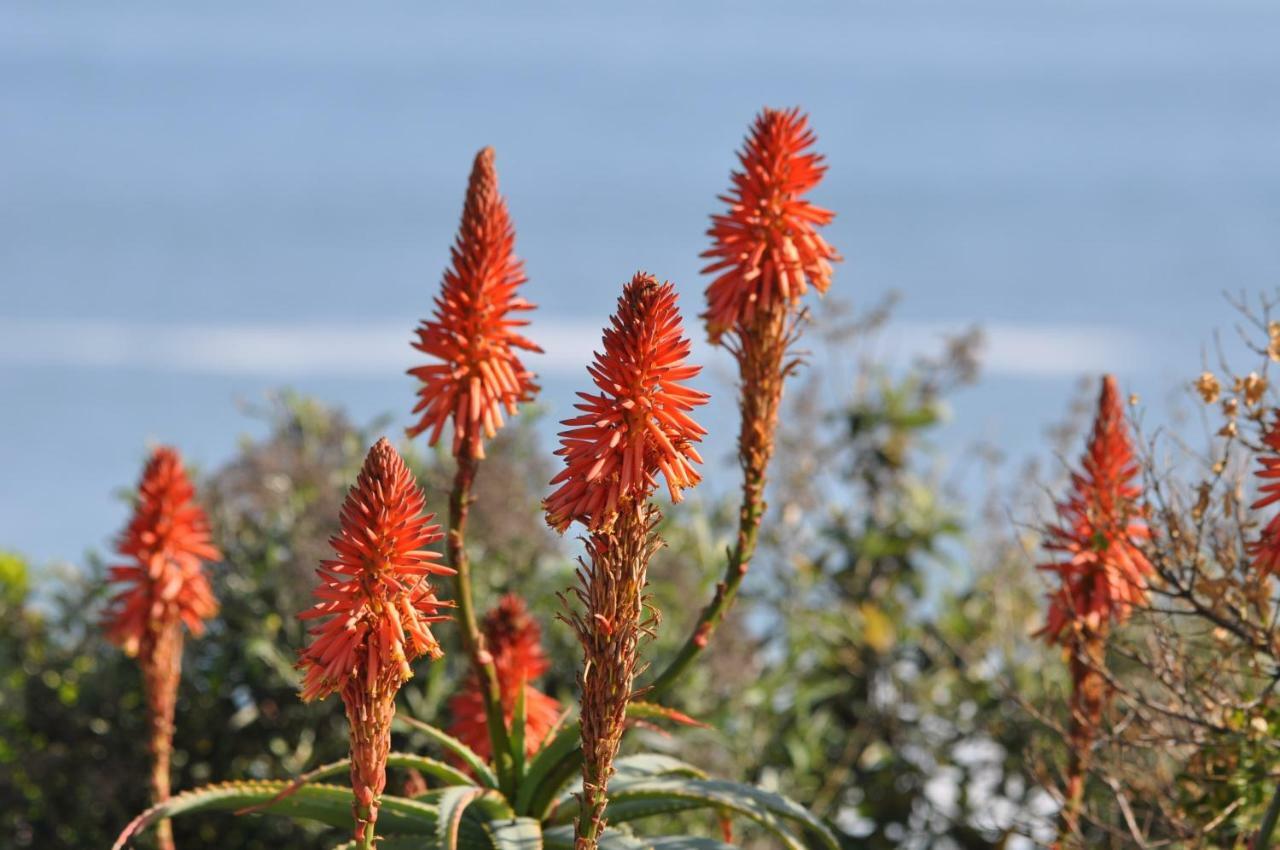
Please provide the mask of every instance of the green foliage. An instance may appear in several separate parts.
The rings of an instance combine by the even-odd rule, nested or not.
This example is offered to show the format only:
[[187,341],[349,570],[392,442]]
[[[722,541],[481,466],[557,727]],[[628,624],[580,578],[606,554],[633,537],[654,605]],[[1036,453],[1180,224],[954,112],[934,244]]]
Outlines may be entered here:
[[[1021,758],[1030,725],[1001,684],[1039,659],[1013,656],[1007,636],[1023,630],[1035,603],[1010,576],[1007,551],[983,560],[986,568],[953,593],[927,593],[969,546],[960,527],[972,517],[949,501],[928,473],[926,436],[944,421],[936,368],[896,378],[878,374],[834,419],[803,410],[810,393],[799,393],[782,442],[764,540],[737,611],[722,625],[708,655],[663,699],[710,725],[696,730],[669,708],[634,702],[604,848],[723,850],[719,819],[732,812],[740,846],[834,847],[830,825],[839,825],[841,846],[879,847],[943,836],[964,847],[996,846],[1005,829],[978,816],[996,798],[1025,809],[1035,787]],[[213,571],[222,614],[206,638],[189,643],[178,710],[174,786],[182,790],[237,776],[249,782],[190,798],[174,824],[178,846],[330,848],[350,820],[349,806],[299,823],[284,817],[218,815],[266,801],[304,776],[292,806],[318,806],[331,792],[315,782],[345,778],[346,727],[340,706],[299,702],[293,660],[304,631],[292,614],[304,609],[343,496],[365,449],[379,435],[312,401],[286,395],[266,413],[268,432],[199,483],[227,563]],[[0,771],[0,798],[23,801],[0,810],[19,847],[105,846],[146,803],[140,679],[133,663],[103,643],[91,621],[103,595],[101,566],[44,583],[57,588],[40,607],[30,603],[26,566],[0,559],[0,730],[0,757],[19,769]],[[580,767],[576,724],[570,719],[523,768],[517,789],[499,799],[491,770],[448,734],[413,718],[446,718],[451,685],[465,675],[452,630],[441,630],[447,661],[422,665],[402,696],[389,799],[410,767],[429,776],[430,789],[407,816],[432,825],[425,840],[507,848],[572,846],[564,826]],[[538,502],[550,477],[532,422],[524,418],[503,431],[480,468],[471,533],[479,609],[515,588],[540,612],[556,611],[555,593],[569,584],[573,564],[540,520]],[[662,531],[669,544],[651,571],[655,603],[666,613],[659,640],[644,651],[660,667],[719,573],[735,506],[728,500],[672,510]],[[544,688],[570,705],[578,651],[565,629],[544,630],[553,666]],[[452,466],[442,452],[405,452],[437,514],[444,509]],[[936,803],[928,789],[935,776],[950,776],[960,798],[952,808]],[[428,846],[422,836],[400,843],[385,812],[378,825],[384,848]],[[690,836],[641,837],[640,832],[686,833]],[[722,781],[687,762],[709,765]]]

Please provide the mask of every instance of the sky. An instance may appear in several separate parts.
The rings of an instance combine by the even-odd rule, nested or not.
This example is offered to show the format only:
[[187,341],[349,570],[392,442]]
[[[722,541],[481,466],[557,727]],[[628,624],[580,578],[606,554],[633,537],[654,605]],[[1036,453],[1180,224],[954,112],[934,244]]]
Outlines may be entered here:
[[[203,469],[227,460],[241,435],[262,433],[242,407],[285,385],[346,407],[359,422],[390,413],[395,431],[408,424],[413,392],[409,338],[440,282],[474,152],[493,144],[538,310],[529,333],[549,352],[529,364],[543,376],[549,419],[563,419],[621,285],[639,268],[676,282],[687,315],[700,311],[699,253],[746,127],[759,107],[798,105],[809,112],[831,170],[813,200],[838,212],[826,236],[844,254],[831,297],[864,308],[897,291],[903,298],[883,345],[888,358],[931,350],[945,331],[979,324],[987,329],[986,379],[954,400],[945,447],[983,438],[1019,456],[1043,451],[1043,428],[1062,417],[1078,380],[1107,369],[1157,405],[1197,373],[1212,332],[1236,320],[1221,293],[1274,291],[1280,269],[1280,4],[1237,0],[773,3],[523,4],[224,2],[203,7],[88,1],[0,6],[0,522],[0,543],[46,563],[106,547],[126,517],[117,490],[134,482],[149,443],[172,442]],[[731,479],[732,398],[724,359],[700,346],[712,395],[709,484]]]

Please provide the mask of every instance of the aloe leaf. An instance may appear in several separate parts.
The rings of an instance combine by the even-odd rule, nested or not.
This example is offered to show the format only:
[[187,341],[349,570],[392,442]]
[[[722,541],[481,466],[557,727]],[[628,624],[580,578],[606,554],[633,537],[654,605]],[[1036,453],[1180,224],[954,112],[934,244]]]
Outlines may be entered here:
[[[676,758],[664,754],[654,753],[643,753],[619,758],[615,763],[615,773],[609,784],[610,796],[632,783],[656,777],[669,776],[680,776],[698,779],[704,779],[708,776],[703,770]],[[581,789],[581,782],[578,781],[566,791],[560,794],[546,818],[554,820],[560,808],[572,802]]]
[[[720,780],[671,777],[659,777],[626,784],[610,791],[610,806],[605,815],[613,823],[649,815],[643,804],[647,802],[661,802],[669,806],[681,801],[702,806],[727,809],[749,818],[763,826],[796,850],[804,850],[804,846],[791,831],[789,824],[795,824],[803,828],[829,850],[839,850],[839,844],[825,824],[798,804],[781,795],[748,785]],[[628,804],[642,804],[632,808]]]
[[[580,762],[572,757],[578,752],[580,744],[580,725],[577,721],[565,725],[548,740],[528,764],[516,795],[515,810],[521,814],[538,816],[543,814],[546,806],[554,799],[564,781],[577,770]],[[563,773],[557,772],[558,767]]]
[[488,764],[468,746],[435,726],[405,715],[397,715],[395,719],[413,730],[421,733],[462,760],[472,771],[481,784],[488,788],[497,789],[499,785],[497,778]]
[[485,825],[495,850],[543,850],[543,836],[540,824],[536,820],[526,817],[513,817],[488,821]]
[[461,786],[444,789],[439,797],[438,812],[437,840],[440,850],[457,850],[463,817],[468,806],[479,797],[486,793],[485,789],[472,786]]
[[526,689],[522,682],[517,689],[512,721],[509,737],[514,767],[513,772],[516,779],[516,788],[518,789],[525,773],[526,702]]
[[[387,760],[388,766],[417,769],[450,785],[475,785],[474,780],[463,772],[443,762],[427,757],[404,753],[390,753]],[[350,759],[343,759],[313,769],[293,780],[273,799],[245,809],[237,813],[248,813],[264,809],[273,803],[293,793],[298,789],[317,780],[347,773],[351,764]]]
[[648,839],[653,850],[739,850],[736,845],[724,842],[713,838],[689,836],[663,836]]
[[[332,785],[314,784],[303,786],[280,798],[281,792],[289,788],[291,783],[276,781],[242,781],[216,784],[181,793],[139,815],[123,830],[113,846],[113,850],[122,850],[131,839],[159,820],[206,811],[223,811],[234,812],[263,805],[268,813],[316,821],[340,828],[353,828],[353,820],[351,811],[352,793],[350,789]],[[437,811],[434,806],[400,797],[383,796],[378,826],[390,832],[430,835],[436,831]]]
[[[581,767],[580,736],[580,723],[575,721],[565,725],[545,743],[528,767],[525,781],[521,783],[517,793],[515,805],[518,812],[544,819],[562,787]],[[627,707],[627,718],[634,720],[663,720],[679,724],[706,728],[707,725],[679,711],[653,703],[632,700]]]
[[[598,844],[600,850],[651,850],[652,846],[647,839],[634,836],[615,830],[606,829]],[[574,850],[575,840],[573,828],[569,826],[549,829],[544,832],[546,850]]]

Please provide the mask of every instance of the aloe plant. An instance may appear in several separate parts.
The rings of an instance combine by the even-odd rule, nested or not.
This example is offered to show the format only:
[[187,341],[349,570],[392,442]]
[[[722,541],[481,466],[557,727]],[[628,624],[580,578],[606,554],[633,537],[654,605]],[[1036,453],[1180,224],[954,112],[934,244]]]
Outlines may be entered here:
[[[581,758],[577,722],[566,722],[526,761],[518,722],[512,724],[512,749],[506,755],[516,766],[514,793],[503,793],[493,766],[460,741],[433,725],[401,715],[397,721],[403,728],[422,733],[447,760],[419,754],[392,752],[388,766],[416,769],[430,779],[432,788],[414,797],[383,795],[377,847],[389,850],[572,850]],[[610,826],[599,843],[605,850],[727,850],[735,845],[715,838],[683,835],[650,835],[652,824],[666,814],[702,809],[756,824],[786,850],[839,850],[838,842],[826,824],[787,797],[749,785],[712,778],[695,766],[661,753],[641,753],[617,759],[606,817]],[[235,781],[212,784],[178,794],[141,814],[123,830],[112,850],[123,850],[136,837],[163,820],[213,812],[280,816],[326,824],[335,828],[335,848],[353,848],[358,845],[346,839],[353,825],[350,788],[326,781],[350,775],[349,759],[320,766],[290,781]],[[632,703],[628,713],[633,720],[690,722],[678,712],[649,703]]]

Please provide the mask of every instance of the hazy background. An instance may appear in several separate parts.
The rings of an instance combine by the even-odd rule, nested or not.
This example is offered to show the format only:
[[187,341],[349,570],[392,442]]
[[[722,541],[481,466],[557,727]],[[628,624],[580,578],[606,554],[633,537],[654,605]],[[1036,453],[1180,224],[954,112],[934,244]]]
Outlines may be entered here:
[[[407,424],[414,384],[402,371],[418,361],[407,340],[439,284],[474,151],[492,143],[539,309],[531,333],[550,353],[530,364],[543,374],[549,415],[562,419],[621,283],[639,267],[678,282],[688,314],[700,310],[702,235],[748,123],[762,104],[807,108],[832,169],[814,199],[839,212],[828,238],[845,254],[833,294],[865,307],[892,289],[905,295],[888,355],[930,349],[942,330],[980,322],[989,329],[988,380],[960,396],[950,440],[991,439],[1015,454],[1038,450],[1043,426],[1060,415],[1079,375],[1111,368],[1156,407],[1199,368],[1201,344],[1233,319],[1220,290],[1271,289],[1280,283],[1280,11],[1274,2],[902,2],[832,4],[654,3],[617,13],[571,4],[444,7],[434,4],[222,3],[199,10],[162,3],[8,3],[0,8],[0,522],[0,542],[40,559],[73,558],[108,541],[125,519],[113,489],[134,482],[148,439],[176,443],[197,466],[218,463],[255,424],[236,405],[285,384],[348,406],[358,420],[390,412],[394,431]],[[731,451],[731,422],[713,411],[712,457]],[[716,366],[702,386],[730,396]]]

